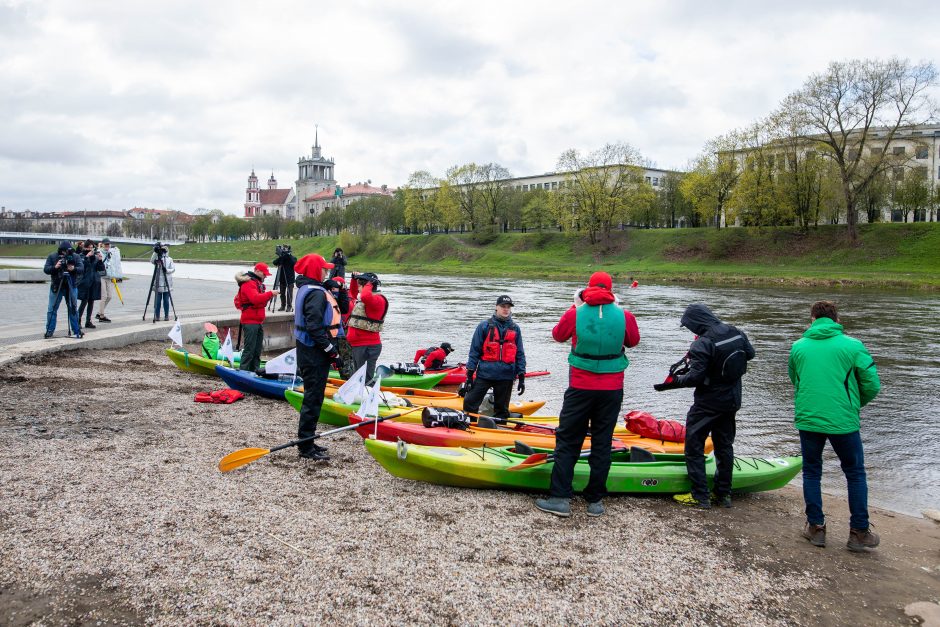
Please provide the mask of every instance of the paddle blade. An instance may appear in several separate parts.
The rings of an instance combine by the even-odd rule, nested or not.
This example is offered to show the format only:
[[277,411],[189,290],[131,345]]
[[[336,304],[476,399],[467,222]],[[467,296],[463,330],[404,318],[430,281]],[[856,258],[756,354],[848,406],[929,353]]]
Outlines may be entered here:
[[228,472],[237,468],[248,464],[268,454],[271,449],[253,448],[244,448],[227,455],[220,460],[218,467],[221,472]]
[[518,464],[507,469],[509,471],[513,471],[520,470],[534,466],[540,465],[549,462],[549,453],[536,453],[529,456]]

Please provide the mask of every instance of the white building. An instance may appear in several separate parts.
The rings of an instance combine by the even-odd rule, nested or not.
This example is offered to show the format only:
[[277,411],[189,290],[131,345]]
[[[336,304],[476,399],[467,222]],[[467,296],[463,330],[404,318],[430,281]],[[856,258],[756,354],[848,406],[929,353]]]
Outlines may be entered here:
[[277,215],[287,219],[296,219],[296,197],[292,188],[278,188],[273,171],[267,183],[267,189],[259,189],[258,180],[253,168],[246,189],[245,218],[253,218],[268,215]]
[[[565,185],[565,181],[570,178],[573,172],[549,172],[544,174],[510,178],[501,180],[503,183],[512,187],[518,191],[531,191],[540,189],[549,190],[555,190]],[[653,168],[644,168],[644,180],[656,189],[662,187],[664,177],[672,171]]]
[[337,186],[325,189],[311,196],[304,199],[304,203],[310,215],[318,215],[328,208],[344,208],[353,202],[371,197],[382,196],[392,196],[395,192],[386,185],[379,187],[372,186],[368,183],[360,183],[353,185],[348,183],[345,187]]

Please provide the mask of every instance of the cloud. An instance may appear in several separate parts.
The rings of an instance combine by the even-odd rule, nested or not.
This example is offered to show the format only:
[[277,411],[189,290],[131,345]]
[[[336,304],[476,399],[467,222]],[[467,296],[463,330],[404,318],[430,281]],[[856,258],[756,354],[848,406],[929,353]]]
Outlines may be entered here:
[[[497,161],[519,175],[553,170],[560,152],[571,147],[587,151],[612,141],[628,141],[662,167],[682,166],[713,136],[764,116],[787,94],[834,59],[900,54],[916,60],[940,58],[940,40],[911,36],[908,14],[874,1],[820,4],[803,0],[772,7],[735,0],[720,7],[682,0],[639,11],[632,5],[586,0],[575,9],[530,1],[460,3],[282,2],[265,5],[236,1],[225,4],[183,2],[31,0],[12,3],[0,0],[0,118],[0,205],[20,209],[126,208],[132,205],[218,208],[240,214],[249,169],[275,174],[282,187],[294,183],[297,157],[309,153],[317,123],[325,155],[336,157],[338,181],[402,184],[413,170],[424,169],[439,175],[456,163]],[[928,5],[917,8],[920,23],[937,22],[940,10]],[[47,184],[53,167],[56,185]]]

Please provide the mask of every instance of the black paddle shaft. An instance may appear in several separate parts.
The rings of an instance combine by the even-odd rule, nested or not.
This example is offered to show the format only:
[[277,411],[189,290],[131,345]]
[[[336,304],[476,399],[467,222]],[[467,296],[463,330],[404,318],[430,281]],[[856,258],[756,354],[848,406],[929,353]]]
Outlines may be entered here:
[[341,427],[307,437],[295,440],[273,448],[269,449],[269,452],[272,452],[291,447],[320,438],[337,433],[354,429],[364,425],[369,425],[389,419],[395,418],[403,415],[399,413],[362,422]]

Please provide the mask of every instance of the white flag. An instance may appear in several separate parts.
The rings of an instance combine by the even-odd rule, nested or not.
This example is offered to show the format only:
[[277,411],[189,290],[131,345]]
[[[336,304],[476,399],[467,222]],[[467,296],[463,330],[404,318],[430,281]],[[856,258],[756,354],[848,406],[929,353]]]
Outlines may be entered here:
[[359,409],[357,413],[360,417],[367,419],[373,418],[377,418],[379,413],[380,395],[380,389],[381,379],[377,378],[373,387],[368,388]]
[[364,394],[366,390],[366,372],[367,364],[363,364],[353,375],[352,377],[341,386],[333,396],[335,401],[345,404],[355,404],[364,398]]
[[227,359],[232,367],[234,368],[234,362],[235,358],[233,346],[231,338],[231,330],[229,330],[225,340],[218,352],[220,357]]
[[179,348],[184,348],[181,324],[181,322],[178,318],[175,323],[175,324],[169,332],[168,337],[177,345],[181,347]]
[[265,372],[269,373],[296,374],[297,364],[296,348],[267,361],[265,367]]

